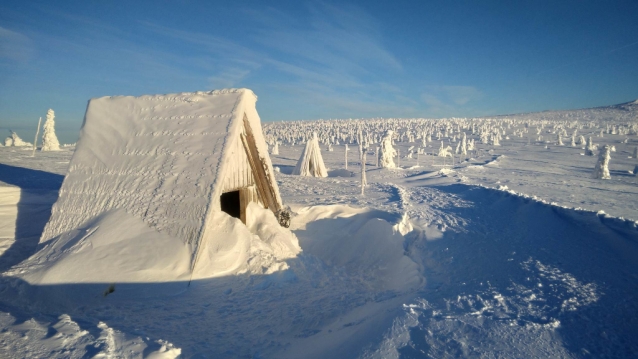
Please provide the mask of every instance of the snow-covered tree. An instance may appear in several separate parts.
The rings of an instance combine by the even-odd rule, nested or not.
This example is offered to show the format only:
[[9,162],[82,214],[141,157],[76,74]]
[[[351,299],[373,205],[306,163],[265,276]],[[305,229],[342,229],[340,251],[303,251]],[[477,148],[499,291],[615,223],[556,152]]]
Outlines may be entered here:
[[468,148],[467,146],[468,151],[474,151],[475,147],[475,144],[474,139],[470,139],[470,141],[468,141]]
[[495,146],[500,146],[499,137],[498,135],[493,135],[492,138],[492,145]]
[[443,157],[452,156],[452,150],[450,146],[444,147],[444,145],[443,141],[441,141],[441,145],[439,149],[438,154],[439,157]]
[[322,158],[316,131],[312,138],[308,141],[304,150],[301,155],[295,168],[293,169],[292,174],[296,175],[318,177],[327,177],[328,173]]
[[585,152],[585,154],[589,156],[593,156],[595,151],[596,147],[593,143],[592,136],[588,137]]
[[274,155],[279,155],[279,145],[278,141],[275,141],[275,143],[271,151],[271,154]]
[[46,120],[43,127],[43,137],[41,151],[59,151],[60,147],[59,142],[55,133],[54,125],[55,125],[54,119],[55,117],[53,109],[49,109],[46,116]]
[[584,136],[582,135],[580,135],[579,140],[579,145],[583,146],[586,145],[586,141]]
[[555,143],[559,146],[563,146],[564,144],[562,140],[562,135],[563,134],[559,133],[557,135],[557,143]]
[[383,138],[381,142],[380,155],[380,168],[395,168],[396,166],[393,159],[396,155],[396,152],[392,145],[392,138],[394,131],[388,130]]
[[600,149],[599,154],[598,161],[595,167],[594,171],[593,178],[598,179],[611,179],[609,171],[609,162],[611,158],[610,154],[611,152],[611,148],[609,145],[605,145]]
[[32,144],[24,141],[19,137],[15,131],[11,131],[11,135],[5,139],[5,146],[10,146],[21,147],[32,146]]
[[466,136],[465,132],[463,132],[461,142],[461,154],[465,156],[466,154],[467,156],[467,143]]

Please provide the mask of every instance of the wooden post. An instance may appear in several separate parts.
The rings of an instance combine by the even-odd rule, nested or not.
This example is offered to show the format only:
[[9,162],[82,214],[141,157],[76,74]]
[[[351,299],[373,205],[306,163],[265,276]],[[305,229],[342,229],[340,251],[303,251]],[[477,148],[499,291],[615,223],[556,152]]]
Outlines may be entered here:
[[37,140],[39,133],[39,131],[41,123],[41,118],[40,116],[37,129],[34,141],[32,156],[30,157],[34,157],[35,156],[35,152],[37,147]]
[[244,146],[248,160],[254,175],[258,194],[265,207],[271,209],[272,212],[276,214],[282,208],[282,204],[278,200],[277,196],[270,182],[272,179],[267,171],[266,165],[260,157],[256,147],[254,137],[246,116],[244,116],[244,128],[246,132],[246,135],[240,133],[240,137]]
[[345,168],[347,171],[348,167],[348,158],[347,156],[349,149],[347,144],[345,144]]
[[247,207],[249,203],[253,201],[253,190],[252,186],[239,189],[240,199],[240,220],[247,226]]

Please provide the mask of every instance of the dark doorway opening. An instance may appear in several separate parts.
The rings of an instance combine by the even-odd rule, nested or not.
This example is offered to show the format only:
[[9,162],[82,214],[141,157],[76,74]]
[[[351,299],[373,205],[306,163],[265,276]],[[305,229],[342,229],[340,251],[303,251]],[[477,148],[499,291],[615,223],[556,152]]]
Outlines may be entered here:
[[240,202],[240,191],[233,191],[231,192],[227,192],[222,194],[220,198],[221,206],[221,210],[233,217],[240,218],[241,209]]

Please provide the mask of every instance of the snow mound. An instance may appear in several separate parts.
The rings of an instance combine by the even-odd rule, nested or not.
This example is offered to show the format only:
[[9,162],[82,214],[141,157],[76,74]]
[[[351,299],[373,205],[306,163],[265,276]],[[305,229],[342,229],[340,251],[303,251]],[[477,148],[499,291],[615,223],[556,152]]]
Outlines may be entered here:
[[145,337],[131,336],[110,327],[104,322],[97,323],[98,336],[91,335],[89,331],[84,329],[67,314],[62,314],[54,324],[39,321],[32,318],[23,322],[18,320],[8,313],[0,317],[0,323],[4,329],[0,334],[0,342],[8,345],[0,347],[0,357],[80,358],[135,358],[158,359],[173,359],[181,356],[181,349],[164,340],[151,340]]
[[[361,276],[379,289],[390,290],[406,290],[420,285],[423,280],[417,264],[409,257],[405,255],[404,244],[405,240],[400,231],[407,229],[406,218],[394,218],[390,213],[367,209],[358,209],[342,205],[308,207],[300,209],[297,216],[292,220],[291,227],[300,239],[304,253],[318,257],[328,264],[343,267],[352,274]],[[388,221],[397,219],[399,223],[393,224]]]
[[32,284],[74,283],[153,282],[186,279],[189,272],[190,250],[182,241],[151,228],[140,219],[121,209],[107,211],[79,228],[56,237],[29,259],[13,270],[14,273]]
[[193,278],[202,278],[245,273],[258,274],[269,274],[289,268],[285,260],[296,256],[301,250],[296,236],[288,229],[281,227],[270,210],[265,209],[252,202],[248,207],[247,227],[238,219],[229,216],[222,212],[217,212],[211,223],[215,223],[214,231],[216,234],[212,240],[204,244],[204,247],[199,256]]
[[[8,274],[20,277],[32,284],[87,283],[147,283],[189,280],[192,257],[192,248],[181,240],[151,228],[143,220],[120,209],[106,212],[77,229],[63,234],[46,243],[35,255],[11,270]],[[284,261],[297,255],[301,251],[297,239],[291,231],[281,227],[272,213],[256,204],[251,204],[249,208],[248,228],[239,220],[221,212],[215,214],[216,227],[210,241],[205,243],[192,278],[196,279],[251,272],[255,274],[271,273],[288,268]]]

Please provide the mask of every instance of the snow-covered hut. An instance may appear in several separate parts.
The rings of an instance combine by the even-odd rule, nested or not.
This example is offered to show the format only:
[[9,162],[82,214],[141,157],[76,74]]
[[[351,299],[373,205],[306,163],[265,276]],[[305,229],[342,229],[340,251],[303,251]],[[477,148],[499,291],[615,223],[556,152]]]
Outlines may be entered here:
[[111,210],[121,209],[140,218],[152,228],[178,238],[196,247],[213,236],[211,219],[216,212],[223,211],[246,222],[246,210],[250,202],[257,202],[277,214],[281,213],[282,203],[255,106],[257,98],[250,89],[226,89],[217,91],[160,95],[103,97],[90,100],[87,109],[79,140],[50,219],[39,242],[44,243],[62,234],[73,230]]

